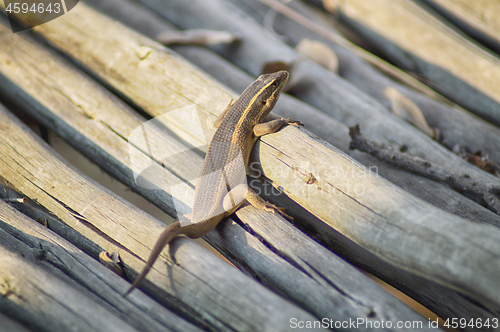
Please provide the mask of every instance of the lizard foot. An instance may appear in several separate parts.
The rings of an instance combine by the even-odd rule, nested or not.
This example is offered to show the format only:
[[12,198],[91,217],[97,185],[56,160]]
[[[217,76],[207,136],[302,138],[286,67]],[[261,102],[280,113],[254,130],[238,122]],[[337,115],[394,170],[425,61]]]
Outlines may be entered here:
[[273,213],[274,214],[277,212],[285,218],[291,221],[293,221],[293,217],[285,213],[285,208],[276,206],[277,205],[267,202],[266,203],[264,210],[265,208],[265,210]]

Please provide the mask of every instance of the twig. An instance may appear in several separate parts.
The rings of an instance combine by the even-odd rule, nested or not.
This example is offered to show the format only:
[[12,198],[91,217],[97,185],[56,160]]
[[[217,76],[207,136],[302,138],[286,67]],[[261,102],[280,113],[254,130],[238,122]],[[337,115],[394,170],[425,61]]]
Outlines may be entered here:
[[475,180],[468,174],[457,174],[450,170],[432,163],[424,159],[406,154],[380,143],[368,139],[361,135],[359,125],[349,128],[349,134],[352,140],[349,147],[351,149],[356,149],[370,154],[381,160],[404,169],[405,170],[431,179],[448,185],[461,193],[469,193],[474,195],[475,197],[484,201],[486,207],[500,215],[500,187],[492,184],[480,182]]

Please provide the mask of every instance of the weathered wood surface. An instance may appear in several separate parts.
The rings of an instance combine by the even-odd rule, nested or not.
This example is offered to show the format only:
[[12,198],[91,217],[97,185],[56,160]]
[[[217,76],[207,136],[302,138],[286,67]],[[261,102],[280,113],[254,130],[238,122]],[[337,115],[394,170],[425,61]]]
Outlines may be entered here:
[[10,317],[0,313],[0,320],[3,324],[0,324],[0,331],[3,332],[30,332],[33,330],[30,330]]
[[[278,254],[250,236],[245,230],[233,221],[229,221],[228,234],[222,236],[214,232],[206,237],[214,246],[224,248],[226,254],[240,264],[249,274],[254,275],[312,313],[319,318],[328,317],[337,320],[369,316],[372,307],[381,319],[415,320],[420,321],[420,317],[383,291],[371,281],[343,261],[314,242],[279,217],[267,214],[248,213],[245,217],[240,216],[240,220],[256,233],[269,238],[266,243],[272,243],[274,237],[281,240],[274,247]],[[77,147],[88,147],[81,150],[96,150],[96,144],[119,160],[113,161],[109,155],[105,161],[118,165],[105,166],[110,171],[122,168],[127,163],[125,154],[113,151],[126,149],[126,142],[122,139],[138,125],[137,121],[123,105],[114,105],[111,101],[116,100],[102,91],[82,74],[72,72],[69,65],[53,53],[44,51],[42,46],[14,36],[10,43],[4,38],[5,45],[9,45],[11,67],[2,72],[5,76],[26,65],[26,59],[17,53],[20,49],[25,53],[52,59],[55,67],[51,68],[41,66],[25,73],[32,81],[45,80],[44,84],[60,81],[65,77],[67,84],[59,85],[59,89],[52,92],[29,91],[38,101],[31,100],[31,112],[43,123],[60,133],[66,133],[65,137]],[[9,77],[15,82],[4,80],[3,88],[13,96],[18,96],[20,90],[30,90],[20,77]],[[89,124],[72,120],[75,114],[80,115],[82,108],[89,114],[93,114],[93,119],[105,124],[105,126],[93,126],[94,133],[88,133]],[[142,238],[136,239],[146,246],[152,245],[158,233],[137,224],[134,233],[145,232],[150,238],[148,242]],[[177,164],[168,166],[182,176],[189,172],[182,161],[176,160]],[[46,108],[40,103],[57,104],[66,100],[72,100],[79,105],[69,103],[63,108]],[[126,249],[136,250],[141,257],[146,258],[148,254],[129,244]],[[282,229],[275,228],[274,233],[269,234],[269,224],[279,224]],[[78,100],[78,96],[83,94],[94,97],[86,101]],[[194,156],[190,163],[201,165],[201,157]],[[309,249],[305,253],[297,251],[296,246]],[[71,203],[64,200],[65,204],[78,211]],[[153,278],[157,288],[164,286]],[[149,191],[145,196],[156,195],[155,191]],[[77,81],[79,85],[69,84],[71,79]],[[108,105],[97,112],[98,105]],[[228,292],[233,296],[237,296],[229,287]],[[271,269],[268,262],[274,262],[275,266]],[[132,175],[126,181],[132,185]],[[145,289],[151,290],[152,286],[145,285]],[[310,252],[319,252],[313,257]],[[81,86],[86,87],[84,91],[79,90]],[[59,120],[57,127],[52,124]],[[20,107],[25,102],[19,101]],[[94,154],[86,152],[90,157]],[[292,263],[291,257],[296,257]],[[113,234],[107,235],[114,238]]]
[[[215,232],[210,235],[213,237],[212,243],[213,242],[216,246],[218,242],[220,246],[225,246],[223,247],[235,245],[230,249],[233,251],[226,251],[229,253],[236,253],[242,250],[237,246],[241,247],[242,239],[247,239],[247,242],[250,243],[257,248],[259,248],[259,253],[266,252],[266,248],[263,247],[261,242],[259,241],[255,241],[255,239],[251,237],[250,238],[243,232],[237,233],[239,232],[233,233],[238,229],[236,225],[229,225],[232,227],[227,228],[227,233],[225,233],[234,239],[239,240],[233,243],[229,241],[224,237],[222,241],[217,242],[217,238],[220,234]],[[292,129],[287,129],[283,131],[278,135],[274,135],[280,137],[279,141],[280,139],[281,141],[281,137],[289,137],[288,141],[285,140],[284,142],[286,146],[280,147],[281,146],[277,143],[275,141],[272,145],[281,149],[281,151],[289,153],[294,151],[289,151],[291,150],[291,146],[298,146],[299,150],[302,146],[304,148],[312,143],[316,144],[315,140],[305,135],[297,133]],[[260,254],[256,254],[258,255],[252,256],[253,262],[250,258],[249,260],[242,264],[243,268],[248,267],[246,268],[251,267],[251,268],[249,272],[250,273],[258,272],[255,274],[262,278],[262,276],[266,276],[265,271],[266,270],[270,269],[270,267],[276,267],[280,262],[283,263],[279,260],[269,260],[263,259],[263,258]],[[283,293],[287,293],[288,298],[295,296],[296,296],[300,297],[292,300],[299,301],[304,301],[304,298],[301,296],[304,296],[304,293],[298,293],[292,294],[288,293],[288,291],[284,289],[282,289],[287,287],[284,287],[281,289],[278,288],[278,290]],[[432,218],[431,222],[439,222],[439,217],[441,217],[445,216],[447,218],[444,218],[444,222],[448,222],[452,219],[448,219],[449,215],[445,214],[437,214],[436,219]],[[370,201],[370,204],[377,205],[376,208],[378,212],[382,211],[382,215],[385,217],[385,213],[381,207],[378,203],[375,198],[375,200]],[[138,92],[133,92],[131,94],[128,90],[126,94],[124,91],[123,86],[120,87],[120,91],[128,96],[131,95],[137,99],[137,93],[140,93]],[[295,264],[298,260],[302,264],[302,268],[305,268],[309,262],[309,259],[308,259],[304,261],[303,258],[299,258],[294,262]],[[260,159],[264,162],[266,162],[266,159],[269,154],[265,153],[260,155]],[[338,156],[341,156],[336,159],[331,159],[327,161],[332,162],[334,162],[338,159],[342,159],[347,158],[341,155],[340,155]],[[246,212],[244,211],[247,211],[252,208],[244,208],[240,213],[241,216],[244,216]],[[276,159],[278,159],[282,157],[283,156],[279,156],[279,158],[269,160],[269,164],[276,164]],[[142,57],[146,53],[141,52],[145,50],[140,48],[139,55]],[[338,211],[345,212],[347,211],[345,210],[351,210],[351,208],[342,208]],[[246,255],[250,253],[244,247],[242,252]],[[255,225],[251,225],[251,226],[254,231],[259,228],[257,228],[257,222]],[[284,186],[285,190],[289,191],[290,193],[290,188],[288,188],[292,186]],[[474,230],[477,231],[481,228],[476,228],[472,227],[473,234],[474,236]],[[274,239],[276,235],[272,234],[274,235],[268,235],[270,239]],[[461,225],[469,225],[463,221],[462,221],[458,224]],[[493,239],[495,236],[494,232],[493,234],[490,234],[490,239]],[[423,204],[419,201],[417,199],[418,204],[422,204],[421,207],[425,207],[425,204]],[[279,243],[280,238],[278,236],[276,240],[275,238],[276,243]],[[402,196],[404,200],[405,199],[407,198],[406,193]],[[289,257],[290,253],[294,253],[291,251],[287,254],[289,255],[284,255],[285,257]],[[453,221],[459,221],[461,220],[457,218],[453,219],[452,217]],[[402,210],[402,213],[407,212],[412,212],[407,210]],[[308,169],[307,168],[306,173],[309,171],[315,171],[312,169]],[[472,229],[466,227],[466,232],[467,232]],[[277,247],[274,246],[270,249],[276,250]],[[275,177],[280,180],[280,178],[279,174]],[[267,265],[265,264],[269,264],[269,262],[274,262],[274,264]],[[267,144],[273,141],[269,141],[265,140],[266,143]],[[416,201],[412,199],[410,203],[414,203]],[[253,213],[249,213],[251,216],[255,215],[255,213],[251,212]],[[459,241],[465,241],[465,237],[464,237]],[[388,260],[393,264],[395,260]],[[309,306],[308,310],[313,310],[313,308]],[[268,221],[272,223],[276,222],[277,221],[271,220],[272,221]],[[483,230],[488,230],[491,228],[483,228]],[[295,281],[296,283],[296,280],[292,280],[295,278],[289,278],[292,279],[290,282]],[[292,168],[294,165],[296,166],[300,166],[296,164],[293,164],[292,163]],[[359,179],[355,180],[353,179],[355,182],[352,183],[358,183],[355,181],[359,181]],[[282,253],[283,255],[283,252],[279,251],[282,249],[278,249],[277,251]],[[316,314],[320,314],[322,312],[318,311],[316,313]],[[124,68],[121,68],[123,73],[125,71]],[[266,281],[265,282],[271,283],[274,281]],[[324,145],[323,147],[318,149],[320,150],[324,149]],[[284,265],[284,268],[290,268],[286,266],[288,265]],[[415,269],[408,269],[412,271],[413,271],[414,273]],[[304,270],[309,272],[311,274],[311,270]],[[306,143],[304,144],[297,144],[297,142],[302,143]],[[262,225],[263,228],[267,227],[266,225]],[[259,232],[263,233],[264,232],[260,231],[255,233],[259,234]],[[223,109],[225,107],[221,107],[219,111]],[[356,236],[351,236],[351,238],[356,238]],[[138,106],[143,106],[143,109],[145,104],[140,105]],[[330,218],[331,220],[331,214],[327,219]],[[110,78],[105,75],[104,76],[106,78]],[[107,69],[107,66],[102,67]],[[289,141],[293,143],[290,145]],[[176,258],[178,258],[177,253],[176,254]],[[387,262],[387,257],[384,257],[386,260]],[[261,144],[260,146],[264,145],[266,145],[265,144]],[[228,225],[224,224],[223,227]],[[373,252],[373,248],[368,248],[371,249]],[[151,52],[148,56],[148,58],[151,54]],[[431,211],[429,212],[435,211],[431,209]],[[226,232],[225,228],[223,232]],[[446,236],[449,234],[443,234]],[[272,251],[268,249],[267,249],[267,251]],[[305,265],[304,262],[308,262]],[[489,270],[496,268],[494,267]],[[342,219],[343,220],[347,221],[348,220]],[[238,237],[238,233],[239,235],[241,237]],[[320,308],[319,309],[315,309],[317,310],[322,309]],[[79,59],[82,63],[81,59]],[[310,173],[314,175],[314,174],[310,172]],[[321,179],[319,180],[323,180],[325,179]],[[380,183],[376,184],[380,185]],[[484,295],[484,293],[480,296]],[[402,265],[397,264],[400,266]],[[476,287],[475,292],[477,289]],[[342,185],[342,183],[339,184]],[[325,202],[322,203],[325,204]],[[449,259],[448,262],[450,262]],[[464,283],[467,284],[467,282]],[[154,70],[153,73],[154,75]],[[295,134],[290,134],[293,133]],[[297,135],[299,136],[294,136]],[[273,178],[274,180],[274,175]],[[376,216],[375,219],[377,218]],[[283,271],[285,270],[280,270]],[[294,270],[289,270],[292,271]]]
[[[21,189],[24,195],[35,199],[62,221],[80,234],[80,244],[86,237],[106,252],[119,252],[124,264],[126,277],[133,275],[129,269],[141,269],[163,225],[132,205],[97,185],[68,166],[39,139],[32,137],[28,129],[1,108],[1,131],[9,133],[8,138],[2,141],[0,146],[2,160],[1,177],[8,180],[12,186]],[[158,301],[180,313],[199,325],[214,330],[287,330],[291,316],[301,320],[313,320],[314,317],[283,299],[187,239],[181,238],[171,243],[170,254],[175,256],[175,263],[156,264],[148,279],[155,284],[149,286],[149,293]],[[120,297],[128,287],[128,283],[115,284],[116,296]],[[141,294],[131,294],[125,301]],[[276,313],[274,308],[281,308]],[[273,310],[273,317],[268,315]]]
[[[308,277],[304,280],[303,276],[290,268],[288,264],[284,264],[278,259],[271,253],[260,245],[260,247],[254,242],[253,246],[260,249],[258,251],[250,251],[246,252],[241,250],[240,237],[227,236],[226,241],[219,245],[230,251],[232,246],[236,247],[231,251],[238,252],[240,257],[245,257],[245,262],[241,258],[234,262],[252,275],[257,276],[267,284],[271,286],[278,285],[281,289],[282,294],[294,300],[298,303],[307,303],[309,309],[318,315],[322,313],[329,312],[333,315],[336,310],[329,307],[332,305],[341,302],[346,302],[342,298],[332,301],[330,295],[322,298],[327,302],[322,302],[316,291],[312,292],[303,286],[299,288],[295,287],[283,288],[283,285],[310,284]],[[363,294],[364,301],[357,295],[360,284],[366,284],[365,288],[360,292],[364,294],[368,293],[367,289],[370,289],[369,282],[364,281],[355,275],[352,276],[346,280],[346,266],[338,263],[336,259],[330,258],[327,264],[324,257],[315,260],[309,255],[305,255],[299,252],[298,248],[285,245],[285,243],[297,243],[297,237],[289,238],[278,232],[267,234],[269,227],[265,223],[258,223],[252,227],[254,231],[258,231],[261,238],[266,233],[266,243],[273,243],[273,247],[283,253],[287,252],[286,257],[301,257],[295,260],[293,265],[300,266],[306,270],[313,264],[315,271],[321,271],[321,275],[328,276],[328,282],[333,282],[345,292],[348,288],[354,291],[348,296],[357,298],[357,302],[364,303],[360,312],[365,313],[362,308],[368,306],[376,307],[379,316],[384,317],[390,317],[391,314],[386,313],[387,309],[394,306],[387,304],[394,300],[384,300],[387,296],[375,289],[370,292],[377,295],[371,297],[372,301]],[[465,302],[463,298],[450,294],[444,288],[439,291],[439,297],[435,298],[431,303],[440,303],[440,310],[443,311],[450,304],[454,304],[447,314],[441,316],[480,317],[488,317],[489,314],[481,312],[469,304],[464,303],[459,306],[456,303]],[[111,119],[121,119],[120,122],[126,122],[127,114],[115,114],[111,116],[102,113],[102,110],[96,119],[100,121],[106,119],[106,126],[113,129],[118,132],[119,125],[114,123]],[[111,103],[99,99],[98,96],[102,96],[102,92],[90,90],[78,91],[79,94],[95,96],[93,103],[108,105],[106,109],[110,110]],[[433,298],[433,294],[436,294],[436,288],[432,288],[430,293],[426,294],[422,289],[429,282],[425,281],[421,281],[418,287],[419,289],[418,296],[422,297]],[[268,260],[278,262],[281,266],[278,270],[275,266],[273,270],[263,262],[266,262],[261,255],[262,249],[267,254]],[[61,79],[56,75],[57,71],[53,71],[47,70],[46,75],[50,74],[51,80],[56,81]],[[96,136],[103,137],[108,137],[103,141],[111,140],[112,135],[105,130]],[[64,94],[68,96],[74,96],[75,92],[71,93],[71,89],[67,89],[72,85],[65,84]],[[72,123],[71,118],[66,115],[59,113],[54,119],[55,122],[59,117],[63,119],[67,119],[68,123]],[[300,242],[299,248],[303,249],[312,246],[306,241]],[[325,270],[325,266],[332,268],[335,271],[342,271],[340,274],[330,275],[331,270]],[[35,81],[37,71],[26,73]],[[81,126],[81,132],[86,133],[88,129],[85,122]],[[96,113],[90,105],[86,104],[86,109],[91,113]],[[66,135],[70,139],[78,136],[68,131]],[[272,225],[280,221],[270,220],[268,225]],[[324,283],[324,280],[316,276],[317,282]],[[71,76],[72,72],[63,72],[64,76]],[[84,78],[77,75],[77,79],[80,83]],[[71,110],[69,103],[63,110]],[[310,115],[304,115],[296,118],[308,118]],[[65,68],[63,64],[58,64],[57,68]],[[235,233],[234,225],[231,229],[231,235]],[[246,223],[252,225],[248,220],[240,218]],[[276,245],[276,238],[283,240]],[[113,147],[104,148],[109,151],[113,151]],[[322,249],[312,249],[308,252],[315,251],[319,251]],[[227,238],[235,240],[232,242],[228,242]],[[85,86],[91,85],[90,82],[82,85]],[[463,309],[459,311],[455,309],[459,307]],[[366,256],[366,251],[360,255]],[[367,261],[373,262],[373,259],[367,259]],[[303,264],[306,260],[309,266]],[[305,219],[311,218],[310,214]],[[211,241],[216,246],[217,242]],[[345,144],[346,148],[348,144],[346,140]],[[408,277],[401,279],[406,281]],[[351,282],[355,282],[354,288]],[[313,296],[314,300],[308,300]],[[60,131],[63,126],[59,126]],[[118,143],[122,140],[118,138]],[[152,197],[153,202],[156,197]],[[286,227],[286,223],[281,226]],[[122,131],[120,135],[125,134]],[[280,271],[286,273],[277,273]],[[416,282],[413,286],[415,289]],[[317,112],[314,116],[318,116]],[[285,276],[284,280],[281,276]],[[66,132],[66,129],[61,132]],[[132,182],[131,186],[135,185]],[[315,305],[311,306],[312,302]],[[80,123],[76,121],[73,123]],[[220,244],[220,237],[218,239]]]
[[[334,43],[329,39],[307,29],[291,19],[279,15],[273,23],[278,32],[286,35],[294,45],[304,38],[308,38],[321,41],[331,47],[336,53],[339,60],[339,75],[374,98],[389,109],[390,103],[383,93],[384,89],[391,87],[401,92],[419,107],[431,127],[438,128],[442,134],[442,139],[441,143],[451,150],[456,146],[461,146],[471,153],[481,151],[495,162],[500,164],[500,150],[496,147],[500,146],[500,129],[456,105],[448,105],[437,101],[395,82],[372,67],[352,52]],[[310,7],[298,2],[292,2],[290,7],[332,33],[337,33],[330,25],[331,16],[319,11],[313,11]],[[253,0],[251,4],[255,11],[248,11],[261,22],[269,8]]]
[[[276,37],[272,35],[235,6],[223,1],[216,0],[187,2],[174,0],[167,2],[152,0],[140,0],[146,5],[180,28],[201,28],[230,31],[241,35],[244,41],[237,46],[212,47],[220,54],[256,77],[266,63],[276,61],[294,64],[293,73],[299,80],[290,92],[297,97],[348,126],[359,124],[367,137],[384,143],[407,147],[409,153],[448,167],[460,173],[466,173],[491,183],[500,183],[499,179],[472,166],[404,121],[388,113],[387,109],[371,97],[361,93],[358,89],[334,74],[307,60],[298,61],[300,56]],[[244,2],[237,2],[239,6]]]
[[424,2],[444,16],[456,25],[462,30],[498,53],[500,53],[500,3],[495,0],[469,1],[464,0],[422,0]]
[[[348,237],[388,262],[463,292],[495,310],[497,297],[492,291],[496,290],[497,265],[484,263],[489,255],[495,255],[498,229],[487,225],[475,225],[436,209],[418,200],[380,178],[373,178],[358,164],[334,148],[313,138],[305,131],[286,127],[279,135],[269,135],[258,145],[262,167],[266,175],[297,201]],[[115,58],[103,67],[102,62],[106,60],[96,54],[92,59],[90,46],[73,34],[71,39],[58,32],[84,28],[87,32],[99,26],[94,20],[92,26],[85,26],[84,21],[91,15],[88,11],[84,15],[78,16],[79,26],[72,26],[70,21],[76,21],[70,13],[55,22],[50,28],[48,23],[35,29],[79,61],[84,63],[109,84],[122,91],[126,91],[129,98],[147,110],[148,101],[144,101],[144,92],[133,91],[131,85],[138,87],[144,74],[135,76],[137,80],[132,83],[114,78],[111,74],[119,65]],[[135,62],[141,61],[141,69],[152,69],[146,64],[160,54],[151,48],[147,58],[138,60],[136,53],[131,55]],[[352,189],[358,184],[368,190],[363,194],[344,195],[348,187]],[[123,62],[129,64],[118,72],[123,74],[128,69],[130,74],[139,69],[124,57]],[[299,192],[308,186],[320,193],[313,198]],[[99,61],[106,72],[96,71],[92,64]],[[115,36],[113,44],[108,37],[105,44],[115,46],[120,43]],[[118,25],[113,25],[111,31],[117,37]],[[457,232],[457,228],[467,230],[467,241],[464,234]],[[313,186],[305,185],[307,179],[315,179]],[[315,164],[311,165],[309,158],[303,156],[314,156]],[[287,167],[278,169],[277,159]],[[481,238],[481,243],[471,242],[469,237],[476,239]],[[495,179],[477,171],[478,176]],[[71,51],[76,42],[79,52]],[[200,104],[206,95],[197,96]],[[126,39],[122,35],[119,41],[126,44]],[[297,179],[297,184],[289,183],[290,179]],[[441,156],[446,155],[446,150],[440,149]],[[330,174],[323,174],[323,170],[330,170]],[[390,227],[381,232],[379,227]],[[185,80],[189,70],[184,70]],[[402,238],[405,248],[400,247]],[[409,126],[407,132],[415,130]],[[489,262],[496,262],[493,256]],[[332,172],[330,166],[336,165]],[[422,134],[415,133],[416,138]],[[480,277],[475,273],[481,271]],[[271,146],[277,148],[273,152]]]
[[[125,331],[200,331],[193,326],[141,293],[125,301],[119,291],[128,285],[125,281],[67,241],[2,201],[0,201],[0,257],[1,263],[0,278],[2,287],[1,306],[2,310],[31,329],[38,331],[65,331],[72,330],[76,327],[82,331],[107,331],[118,329]],[[31,202],[25,204],[37,205]]]
[[500,84],[500,59],[477,45],[441,22],[412,1],[404,0],[390,1],[386,0],[368,1],[350,0],[341,2],[338,9],[341,19],[347,24],[367,38],[379,48],[389,58],[403,68],[421,76],[426,80],[428,84],[444,95],[460,104],[472,112],[500,126],[500,94],[498,88]]
[[[378,271],[375,269],[382,263],[375,257],[368,255],[366,251],[360,252],[359,247],[351,247],[349,257],[380,277],[394,284],[396,280],[401,289],[419,289],[411,294],[415,298],[421,301],[443,317],[486,317],[490,315],[456,294],[422,279],[417,278],[401,271],[395,271],[387,265]],[[283,112],[289,112],[283,115],[302,119],[312,129],[318,130],[326,137],[330,137],[332,142],[336,142],[343,150],[348,151],[348,135],[334,134],[347,132],[347,128],[317,111],[310,113],[304,113],[312,108],[302,104],[298,107],[291,99],[282,96],[279,103]],[[190,54],[189,58],[200,66],[215,75],[224,76],[224,83],[242,90],[253,79],[236,71],[224,61],[226,66],[219,67],[223,64],[208,60],[215,57],[210,52],[196,47],[177,47],[176,49],[185,55]],[[127,23],[142,26],[140,30],[153,36],[165,29],[151,24],[154,19],[154,15],[142,16],[146,14],[135,7],[127,11],[127,7],[122,0],[119,7],[112,1],[100,1],[96,3],[101,9],[106,8],[114,14],[127,18]],[[441,188],[441,190],[436,189],[436,196],[442,200],[441,205],[455,211],[464,204],[471,202],[449,189]],[[268,267],[263,268],[255,265],[260,261],[254,259],[245,261],[251,261],[254,265],[248,267],[248,263],[235,261],[236,264],[270,285],[270,272],[276,280],[276,274]],[[476,210],[471,206],[469,217],[477,219],[483,214],[483,218],[479,220],[495,222],[499,218],[488,211],[485,216],[483,209],[475,204]],[[411,179],[406,179],[407,185],[413,185],[414,189],[420,188],[422,193],[428,193],[429,186],[440,186],[432,182],[422,179],[418,179],[419,186],[415,186]],[[275,222],[270,221],[267,226],[250,226],[262,237]],[[273,233],[275,237],[266,234],[266,243],[274,243],[284,235],[275,236],[281,233]],[[295,266],[303,261],[313,262],[325,260],[314,260],[310,257],[304,256],[299,261],[295,261]],[[327,266],[335,266],[332,261],[328,264],[316,264],[315,269],[323,268]],[[274,248],[284,252],[287,246],[273,244]],[[240,256],[245,256],[243,251],[237,245],[234,250],[238,251]],[[299,256],[298,249],[294,248],[289,255]],[[312,223],[312,215],[306,215],[303,219]],[[233,245],[226,242],[223,246],[227,251]],[[288,296],[297,299],[298,293],[291,294],[288,289]],[[403,172],[394,170],[394,172],[402,174],[402,179],[409,176]],[[313,236],[324,239],[319,231]],[[332,242],[346,240],[338,238]],[[303,242],[299,248],[307,247]],[[321,225],[321,221],[317,220],[317,225]],[[325,243],[330,243],[331,239],[327,239]],[[361,262],[358,257],[365,257]],[[297,238],[288,240],[296,242]],[[366,165],[374,165],[367,161]],[[283,100],[289,101],[283,105]],[[449,193],[455,195],[450,198]],[[366,156],[360,153],[360,157]],[[300,211],[294,214],[298,215]]]

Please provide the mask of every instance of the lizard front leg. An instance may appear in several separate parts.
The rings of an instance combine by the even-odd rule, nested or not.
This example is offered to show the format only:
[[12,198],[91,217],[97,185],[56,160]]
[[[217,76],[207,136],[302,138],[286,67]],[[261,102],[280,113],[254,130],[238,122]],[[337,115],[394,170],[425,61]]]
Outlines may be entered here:
[[280,118],[282,119],[278,119],[272,120],[268,122],[260,123],[254,126],[253,131],[254,135],[257,137],[276,132],[284,126],[287,125],[292,125],[297,127],[303,124],[298,121],[296,121],[288,119]]

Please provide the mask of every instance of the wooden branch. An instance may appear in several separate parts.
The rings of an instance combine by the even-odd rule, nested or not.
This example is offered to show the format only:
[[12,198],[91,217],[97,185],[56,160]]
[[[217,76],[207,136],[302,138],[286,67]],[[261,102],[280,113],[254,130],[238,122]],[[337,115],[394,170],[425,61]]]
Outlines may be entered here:
[[[297,43],[303,38],[315,38],[329,44],[337,52],[342,70],[340,74],[342,77],[358,87],[388,108],[390,107],[389,100],[383,95],[383,90],[388,87],[395,88],[416,104],[424,114],[426,119],[431,126],[439,129],[442,134],[442,143],[451,150],[457,146],[465,148],[468,152],[473,153],[480,151],[496,162],[500,162],[500,150],[494,147],[500,146],[500,129],[456,105],[450,105],[438,102],[404,86],[399,85],[369,65],[351,52],[326,40],[320,36],[284,18],[280,18],[274,23],[278,30],[286,33],[293,43]],[[319,24],[330,21],[332,16],[306,6],[299,2],[292,2],[290,6],[310,19],[314,19]],[[331,24],[323,23],[325,27],[332,29]],[[265,12],[259,9],[259,13]],[[474,2],[471,6],[478,3]]]
[[[84,243],[86,238],[92,240],[100,249],[92,254],[96,258],[101,251],[119,252],[125,265],[125,273],[128,279],[134,278],[137,270],[141,269],[159,233],[165,226],[129,203],[103,189],[92,181],[76,172],[56,155],[43,142],[29,134],[28,129],[1,108],[0,113],[2,131],[9,133],[8,139],[2,140],[0,147],[1,176],[28,197],[34,198],[63,222],[80,233],[79,245]],[[313,320],[313,316],[291,304],[185,238],[181,238],[173,242],[169,251],[175,258],[175,265],[170,259],[168,264],[156,264],[149,277],[150,282],[146,288],[158,301],[170,307],[199,325],[209,327],[213,330],[228,330],[227,325],[246,330],[264,329],[283,330],[288,326],[290,317],[296,317],[300,320]],[[115,287],[118,297],[123,294],[129,285],[123,282]],[[258,320],[233,320],[233,316],[244,317],[262,317]],[[277,307],[281,310],[273,315],[273,320],[268,319],[268,313]],[[49,224],[49,228],[60,229],[59,225]]]
[[479,182],[467,174],[457,174],[445,168],[434,164],[421,158],[403,153],[385,145],[366,139],[360,132],[359,124],[349,128],[349,134],[352,140],[350,146],[351,149],[356,149],[371,154],[379,159],[402,168],[408,171],[448,185],[457,190],[464,193],[473,194],[476,199],[482,199],[485,203],[487,207],[500,214],[500,187],[483,182]]
[[405,87],[396,85],[390,80],[384,77],[361,61],[357,61],[347,54],[338,55],[345,70],[342,76],[377,100],[386,107],[390,107],[389,101],[383,94],[384,88],[389,86],[397,89],[404,95],[415,103],[423,113],[428,123],[433,127],[439,129],[442,134],[442,144],[451,150],[455,147],[462,147],[468,152],[473,153],[480,151],[496,162],[500,160],[500,154],[499,150],[493,147],[500,145],[500,129],[497,127],[471,114],[465,110],[459,107],[450,107],[427,98]]
[[[463,317],[469,321],[475,317],[489,318],[493,319],[496,315],[481,305],[460,293],[444,287],[422,276],[418,276],[402,268],[389,263],[373,253],[360,246],[342,234],[333,230],[321,220],[298,205],[290,205],[290,199],[281,195],[276,197],[268,184],[267,189],[262,189],[263,193],[271,193],[264,196],[268,200],[272,199],[280,206],[286,206],[288,211],[294,216],[294,225],[305,231],[317,241],[339,254],[339,255],[359,268],[377,277],[411,297],[439,316],[444,319],[456,316]],[[467,331],[474,331],[470,327]]]
[[500,84],[500,60],[482,49],[421,8],[414,2],[406,0],[390,1],[386,0],[368,1],[349,0],[342,3],[338,9],[341,19],[372,42],[393,61],[403,68],[422,76],[433,87],[441,93],[470,111],[497,125],[500,125],[500,94],[497,88]]
[[[1,313],[0,314],[0,319],[2,322],[2,328],[7,332],[7,331],[12,332],[31,332],[31,330],[30,330],[23,325],[19,324],[17,321],[13,320],[11,316],[7,316]],[[4,309],[7,313],[7,309],[6,311],[5,308],[1,308]]]
[[290,7],[276,0],[257,0],[262,3],[283,15],[317,35],[327,40],[343,47],[372,65],[392,78],[413,88],[421,93],[437,100],[443,100],[444,98],[434,91],[403,71],[371,53],[350,42],[338,33],[326,28],[318,21],[309,19],[297,12]]
[[[274,252],[278,251],[290,261],[290,257],[298,257],[293,260],[293,265],[307,271],[312,268],[324,277],[316,276],[317,282],[323,284],[325,279],[329,283],[333,283],[345,293],[349,290],[350,297],[355,298],[365,306],[378,307],[377,312],[382,316],[389,316],[386,310],[392,307],[389,297],[355,273],[346,278],[346,272],[352,270],[331,254],[318,256],[324,249],[314,244],[298,232],[277,218],[262,223],[258,217],[253,219],[249,215],[241,219],[260,238],[264,238],[267,247],[272,244],[272,251],[253,241],[252,250],[246,250],[239,241],[241,236],[234,236],[236,228],[241,232],[236,224],[219,228],[232,232],[223,238],[216,233],[208,240],[215,246],[224,250],[226,256],[244,271],[276,289],[293,301],[321,313],[328,309],[333,314],[337,307],[329,309],[331,304],[343,300],[344,295],[334,301],[317,297],[312,301],[317,307],[311,306],[310,296],[317,291],[302,293],[303,287],[289,287],[283,290],[283,285],[288,284],[291,278],[294,284],[303,278],[303,274],[291,269],[278,258]],[[491,315],[452,291],[445,288],[394,269],[387,264],[384,268],[380,268],[381,262],[358,246],[351,246],[348,257],[351,261],[390,283],[400,282],[396,286],[405,291],[416,290],[409,294],[442,317],[486,318]],[[282,116],[300,119],[306,122],[309,128],[347,152],[357,155],[358,160],[364,160],[365,165],[377,165],[380,175],[387,177],[383,170],[387,165],[363,153],[354,153],[348,149],[349,141],[346,127],[311,107],[283,94],[278,102],[276,111]],[[469,218],[475,222],[487,222],[498,225],[498,216],[474,203],[448,188],[430,180],[423,186],[414,186],[426,179],[410,178],[408,173],[392,168],[390,179],[403,186],[417,192],[422,196],[432,201],[439,200],[439,206]],[[182,46],[174,48],[203,69],[241,92],[253,79],[213,53],[203,48]],[[153,36],[171,27],[152,13],[145,10],[136,4],[121,0],[115,1],[103,0],[91,2],[107,14],[122,21],[126,17],[126,23],[137,29]],[[304,210],[296,209],[297,206],[270,196],[269,199],[293,211],[295,216],[300,216],[302,220],[307,221],[305,228],[310,230],[312,224],[325,224],[310,214],[302,214]],[[284,273],[277,273],[276,267],[270,268],[268,264],[261,264],[261,252],[281,268]],[[283,233],[278,230],[270,231],[271,226],[287,227]],[[328,233],[319,231],[312,234],[315,238],[321,238]],[[373,300],[366,298],[367,293],[374,293]],[[302,283],[307,284],[310,282],[307,277]],[[362,262],[358,261],[360,257],[366,258]],[[309,270],[309,276],[316,275]],[[294,234],[291,239],[287,234]],[[331,241],[338,243],[341,239]],[[388,305],[378,305],[383,302]],[[343,249],[342,254],[346,257]]]

